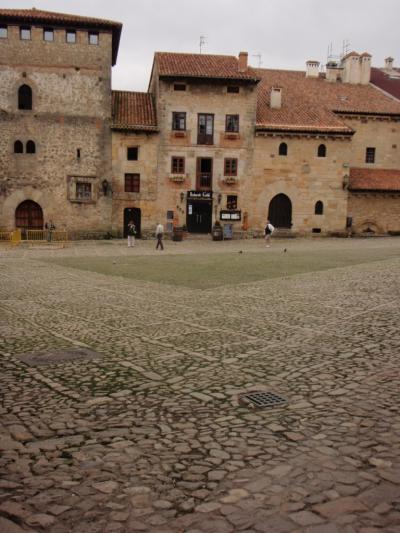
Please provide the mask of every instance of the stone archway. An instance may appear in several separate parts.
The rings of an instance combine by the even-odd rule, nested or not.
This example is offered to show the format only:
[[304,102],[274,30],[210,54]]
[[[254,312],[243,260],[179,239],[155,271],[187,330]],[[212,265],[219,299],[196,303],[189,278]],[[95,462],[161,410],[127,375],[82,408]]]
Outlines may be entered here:
[[43,229],[43,212],[41,206],[35,202],[31,200],[26,200],[19,204],[15,211],[15,227],[23,229]]
[[280,193],[273,197],[269,205],[268,218],[272,225],[278,228],[292,228],[292,205],[291,201],[287,195]]

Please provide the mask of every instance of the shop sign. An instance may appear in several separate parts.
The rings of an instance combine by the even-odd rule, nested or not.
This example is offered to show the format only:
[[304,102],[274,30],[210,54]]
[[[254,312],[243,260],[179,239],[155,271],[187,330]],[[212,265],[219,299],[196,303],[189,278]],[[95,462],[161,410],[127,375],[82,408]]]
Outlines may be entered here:
[[212,198],[212,191],[187,191],[187,199],[196,199],[211,200]]
[[221,210],[220,213],[220,220],[227,221],[225,220],[236,221],[240,221],[241,219],[241,211],[239,210],[231,211],[227,211]]

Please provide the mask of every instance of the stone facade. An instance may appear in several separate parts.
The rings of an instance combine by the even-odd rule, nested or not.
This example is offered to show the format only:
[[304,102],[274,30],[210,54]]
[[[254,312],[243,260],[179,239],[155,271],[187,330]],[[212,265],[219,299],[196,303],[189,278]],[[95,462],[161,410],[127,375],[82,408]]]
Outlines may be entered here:
[[[103,30],[97,31],[98,44],[88,44],[88,30],[75,29],[75,43],[67,43],[65,27],[52,29],[53,41],[44,41],[44,24],[29,24],[31,35],[29,40],[21,40],[20,35],[20,24],[7,25],[7,38],[0,40],[1,59],[0,72],[0,117],[2,133],[0,141],[0,227],[4,229],[14,229],[16,222],[16,212],[20,204],[28,200],[37,204],[41,210],[43,222],[53,219],[58,229],[67,228],[71,235],[81,235],[86,232],[105,232],[110,229],[111,209],[111,196],[104,193],[103,181],[111,179],[111,51],[112,32]],[[31,88],[32,94],[32,109],[19,109],[18,97],[20,88],[23,84]],[[35,153],[27,153],[26,147],[28,140],[33,141]],[[15,141],[22,141],[22,153],[15,153]],[[67,27],[73,27],[72,20]]]
[[[156,53],[148,93],[111,92],[111,68],[116,60],[121,25],[114,22],[60,15],[50,29],[47,12],[27,11],[0,10],[0,23],[5,19],[7,32],[0,35],[0,118],[2,133],[0,140],[0,229],[11,230],[27,223],[18,212],[27,201],[37,209],[36,228],[52,218],[59,229],[67,229],[72,237],[124,235],[129,220],[133,218],[142,237],[151,235],[158,221],[170,231],[177,226],[186,226],[190,232],[208,233],[216,222],[231,225],[236,236],[261,235],[268,217],[288,233],[308,235],[345,233],[347,217],[352,217],[355,233],[368,227],[378,232],[399,231],[398,190],[353,189],[349,179],[352,168],[400,170],[400,105],[366,83],[366,72],[370,67],[370,55],[353,53],[344,62],[341,82],[319,75],[317,62],[308,62],[308,73],[248,68],[246,52],[238,57]],[[21,86],[28,86],[32,93],[32,109],[20,109]],[[356,60],[369,65],[358,77],[345,75]],[[22,39],[20,32],[29,17],[30,39]],[[366,149],[374,148],[374,161],[366,161]],[[173,119],[180,112],[182,123],[178,128]],[[50,31],[51,40],[46,40],[44,31]],[[73,33],[73,42],[68,42],[68,32]]]

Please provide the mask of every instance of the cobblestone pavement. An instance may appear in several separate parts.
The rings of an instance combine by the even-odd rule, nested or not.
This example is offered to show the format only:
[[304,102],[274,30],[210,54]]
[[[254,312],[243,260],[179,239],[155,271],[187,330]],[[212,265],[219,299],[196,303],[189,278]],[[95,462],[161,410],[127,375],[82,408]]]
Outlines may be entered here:
[[[294,276],[201,290],[107,276],[46,263],[43,259],[51,256],[127,254],[121,242],[109,247],[90,244],[63,250],[20,250],[0,253],[0,382],[2,390],[0,413],[0,532],[37,531],[87,533],[102,532],[213,533],[248,532],[363,533],[400,532],[400,473],[399,360],[400,258]],[[257,409],[239,400],[245,391],[270,391],[287,399],[287,404],[271,409]],[[220,250],[255,249],[257,243],[222,243]],[[212,249],[206,242],[180,247],[180,254]],[[343,246],[335,241],[297,242],[298,247]],[[154,254],[152,244],[140,243],[139,253]],[[346,246],[370,246],[363,241],[354,241]],[[399,247],[399,239],[392,239],[392,246]]]

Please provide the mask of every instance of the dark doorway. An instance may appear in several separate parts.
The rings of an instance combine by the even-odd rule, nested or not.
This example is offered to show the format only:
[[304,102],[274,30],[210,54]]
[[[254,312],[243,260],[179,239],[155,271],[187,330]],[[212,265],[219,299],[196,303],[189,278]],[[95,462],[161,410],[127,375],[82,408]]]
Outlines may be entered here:
[[292,228],[292,205],[290,199],[286,195],[281,193],[275,196],[271,201],[269,205],[268,218],[273,226],[280,228]]
[[212,190],[212,170],[213,162],[212,158],[197,158],[197,171],[196,190]]
[[40,205],[31,200],[27,200],[18,205],[15,214],[15,223],[17,228],[26,229],[32,229],[43,230],[43,213],[42,209]]
[[124,238],[127,237],[127,228],[130,221],[133,220],[134,223],[136,228],[136,237],[139,238],[141,237],[141,210],[138,208],[125,208],[124,211]]
[[192,200],[188,200],[187,205],[187,228],[190,233],[210,233],[212,224],[212,201],[208,200],[198,200],[200,201]]

